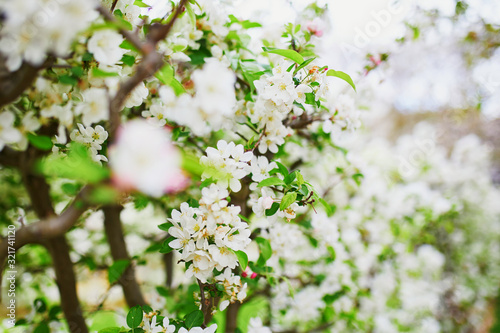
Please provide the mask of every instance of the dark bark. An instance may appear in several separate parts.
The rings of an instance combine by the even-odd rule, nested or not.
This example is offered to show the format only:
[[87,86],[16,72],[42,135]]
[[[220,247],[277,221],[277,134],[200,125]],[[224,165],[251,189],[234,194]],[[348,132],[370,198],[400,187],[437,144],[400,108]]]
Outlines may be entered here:
[[241,303],[237,302],[230,304],[227,309],[226,318],[226,333],[235,333],[237,326],[237,319],[239,310],[241,306]]
[[166,284],[167,288],[171,288],[173,280],[173,271],[174,263],[173,252],[171,252],[163,255],[163,261],[165,266],[166,280]]
[[25,62],[17,71],[13,72],[8,71],[5,67],[5,58],[0,58],[0,107],[15,101],[25,90],[31,86],[41,68],[51,62],[52,60],[48,59],[46,63],[40,67],[35,67]]
[[[85,322],[79,302],[76,289],[76,279],[72,262],[70,258],[70,250],[66,240],[65,236],[59,236],[43,242],[51,255],[52,259],[61,300],[61,307],[68,324],[71,333],[87,333],[88,329]],[[33,165],[33,160],[29,159],[30,148],[27,155],[28,157],[28,163],[23,165],[21,171],[23,180],[31,200],[33,208],[37,215],[41,219],[48,219],[55,216],[50,197],[50,189],[44,178],[35,175],[31,172]]]
[[[123,207],[119,205],[110,205],[103,207],[104,217],[105,215],[104,223],[106,236],[109,244],[112,257],[114,261],[123,260],[131,260],[127,250],[125,242],[123,230],[120,218],[120,213]],[[146,304],[138,283],[135,277],[135,268],[131,263],[118,280],[118,282],[122,287],[126,301],[129,307]]]
[[56,276],[56,280],[61,297],[61,307],[69,327],[71,333],[85,333],[89,332],[85,322],[77,294],[76,285],[76,279],[73,266],[70,256],[70,250],[65,236],[59,236],[47,242],[46,246],[51,255]]

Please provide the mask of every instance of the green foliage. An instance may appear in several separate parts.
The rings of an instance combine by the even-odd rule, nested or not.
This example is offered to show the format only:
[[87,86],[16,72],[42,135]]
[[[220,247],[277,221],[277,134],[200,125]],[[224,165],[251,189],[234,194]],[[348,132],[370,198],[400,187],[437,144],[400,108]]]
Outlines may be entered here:
[[190,329],[193,327],[201,326],[203,323],[204,319],[203,312],[199,310],[195,310],[184,317],[184,321],[186,329]]
[[101,166],[92,160],[88,152],[86,147],[73,141],[70,146],[67,156],[55,155],[50,156],[40,161],[37,168],[44,175],[52,177],[59,177],[77,180],[87,183],[96,183],[108,178],[109,176],[109,170]]
[[248,265],[248,257],[246,253],[242,251],[234,251],[238,259],[238,263],[239,262],[242,269],[242,270],[246,270],[246,269]]
[[136,306],[135,306],[130,309],[127,315],[126,321],[128,326],[133,329],[138,327],[141,323],[143,318],[143,311],[140,305]]
[[36,135],[29,133],[28,134],[28,139],[31,144],[35,147],[41,150],[45,150],[46,151],[51,150],[52,146],[53,146],[51,138],[47,136],[40,135]]
[[260,256],[258,261],[258,265],[260,266],[264,266],[267,261],[271,257],[273,253],[270,242],[266,239],[262,237],[258,237],[254,239],[257,243],[260,250]]
[[169,253],[174,250],[170,247],[169,243],[176,239],[177,238],[175,238],[171,236],[164,241],[163,242],[161,248],[159,252],[164,254]]
[[286,183],[282,180],[278,178],[274,177],[270,177],[270,178],[265,179],[260,182],[259,181],[258,187],[269,186],[279,186],[286,185]]
[[304,63],[304,58],[297,52],[293,50],[285,49],[278,49],[266,47],[263,47],[263,50],[268,53],[271,53],[280,55],[293,61],[300,65]]
[[130,260],[124,259],[123,259],[115,261],[109,268],[108,271],[108,280],[110,284],[113,284],[118,281],[118,280],[122,275],[126,269],[130,264]]
[[290,193],[284,194],[286,195],[282,198],[280,206],[280,210],[284,210],[289,207],[292,203],[294,203],[297,197],[297,193],[293,192],[288,192]]
[[180,95],[185,92],[185,90],[181,83],[175,78],[175,73],[173,68],[170,64],[166,63],[155,75],[156,78],[162,83],[171,87],[174,91],[176,95]]
[[327,76],[332,76],[337,77],[345,81],[356,91],[356,88],[354,83],[349,75],[341,71],[336,71],[332,69],[327,71]]

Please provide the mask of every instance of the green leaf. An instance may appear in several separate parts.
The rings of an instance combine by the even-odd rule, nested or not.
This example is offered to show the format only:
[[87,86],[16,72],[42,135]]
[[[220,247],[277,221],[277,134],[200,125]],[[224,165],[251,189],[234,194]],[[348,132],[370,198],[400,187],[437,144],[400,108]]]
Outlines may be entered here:
[[258,183],[257,187],[270,186],[286,185],[284,181],[278,178],[274,177],[270,177],[270,178],[265,179]]
[[287,284],[289,292],[291,297],[294,298],[295,292],[295,291],[290,281],[287,277],[283,276],[282,278]]
[[311,58],[310,58],[306,60],[302,63],[294,70],[294,74],[295,74],[301,69],[305,67],[311,63],[311,62],[317,58],[318,57],[313,57]]
[[175,78],[175,72],[173,68],[170,64],[166,63],[155,75],[155,77],[163,84],[171,86],[176,94],[177,95],[179,95],[185,92],[185,90],[181,83],[176,79]]
[[65,74],[66,75],[62,75],[58,78],[60,83],[74,86],[78,83],[78,79],[72,76]]
[[196,16],[192,7],[191,4],[187,3],[186,2],[185,8],[188,14],[189,19],[192,26],[195,27],[196,27]]
[[162,243],[162,246],[159,252],[164,254],[169,253],[174,250],[169,245],[169,243],[176,239],[176,238],[172,236],[168,238]]
[[249,219],[241,214],[239,214],[237,215],[241,218],[240,219],[248,223],[249,224],[251,223]]
[[309,93],[305,93],[306,98],[305,103],[311,105],[316,105],[316,100],[315,93],[313,92]]
[[193,327],[197,327],[202,325],[204,321],[204,317],[203,312],[199,310],[195,310],[184,317],[184,322],[187,329],[191,329]]
[[98,204],[112,204],[117,202],[120,194],[119,193],[115,188],[109,186],[103,185],[104,186],[99,186],[93,189],[90,194],[89,196],[89,200],[91,203]]
[[112,284],[116,282],[121,277],[125,270],[129,265],[130,264],[130,260],[124,259],[123,259],[115,261],[109,268],[108,271],[108,280],[110,284]]
[[119,46],[121,48],[138,52],[140,51],[129,41],[127,40],[124,40]]
[[326,212],[328,216],[332,216],[335,213],[336,207],[335,205],[331,205],[322,198],[318,198],[318,201],[322,204],[325,209],[325,213]]
[[53,145],[51,138],[47,136],[39,135],[38,136],[30,133],[29,132],[27,137],[29,142],[35,147],[41,150],[45,150],[46,151],[51,150],[51,149]]
[[142,8],[147,8],[152,7],[146,4],[141,0],[135,0],[134,2],[134,6],[135,5]]
[[153,312],[153,308],[152,310],[151,306],[147,305],[142,305],[142,309],[144,313],[148,313]]
[[72,142],[67,156],[61,156],[51,155],[39,162],[37,166],[37,170],[47,176],[52,176],[60,178],[76,179],[86,183],[97,183],[109,177],[109,170],[106,169],[92,160],[86,147],[76,142]]
[[117,327],[108,327],[110,328],[106,328],[98,331],[98,333],[120,333],[121,328]]
[[174,71],[173,67],[169,64],[167,63],[156,72],[155,77],[159,79],[163,84],[168,85],[169,85],[171,81],[174,77]]
[[95,67],[93,68],[92,69],[92,76],[100,78],[109,77],[114,77],[119,76],[119,74],[114,72],[108,72]]
[[51,307],[49,311],[49,319],[52,320],[57,320],[57,316],[62,310],[60,306],[59,305],[55,305]]
[[277,161],[274,162],[277,164],[279,171],[283,176],[287,176],[289,173],[289,172],[286,166],[285,166],[281,163]]
[[287,49],[278,49],[263,47],[263,50],[268,53],[270,53],[277,54],[292,60],[300,65],[304,62],[304,58],[297,52],[293,50]]
[[45,321],[38,324],[38,326],[34,329],[33,333],[50,333],[50,330],[48,325]]
[[278,210],[280,205],[276,202],[273,202],[273,203],[271,207],[265,211],[265,215],[267,216],[271,216],[275,214]]
[[170,222],[166,222],[168,223],[165,223],[158,225],[158,228],[161,230],[168,232],[169,228],[173,226],[174,225]]
[[242,269],[242,270],[246,270],[246,269],[248,265],[248,257],[246,253],[242,251],[237,251],[233,252],[235,253],[237,257],[239,262]]
[[332,76],[337,77],[345,81],[356,91],[356,88],[354,83],[349,75],[341,71],[336,71],[332,69],[327,71],[327,76]]
[[282,211],[289,207],[292,203],[294,203],[297,197],[297,193],[295,192],[289,192],[282,198],[280,206],[280,210],[282,210]]
[[361,179],[364,178],[364,175],[360,173],[357,173],[352,175],[352,179],[355,181],[358,186],[360,186],[361,182]]
[[291,173],[285,177],[283,181],[288,185],[289,185],[295,180],[296,176],[296,171],[295,171]]
[[33,303],[33,305],[37,313],[44,313],[47,309],[47,305],[45,300],[41,298],[36,298]]
[[269,240],[266,239],[262,237],[257,237],[255,240],[257,243],[259,247],[261,255],[266,262],[272,255],[272,248],[270,243]]
[[297,171],[296,174],[297,184],[300,189],[301,187],[305,182],[303,177],[300,172]]
[[141,306],[137,305],[137,306],[132,307],[129,311],[126,318],[127,324],[130,328],[134,328],[138,327],[141,323],[143,318],[143,312]]
[[130,55],[123,55],[122,59],[120,60],[126,65],[132,67],[135,63],[136,58]]
[[75,66],[77,67],[73,67],[70,69],[73,75],[74,76],[79,78],[83,76],[83,72],[84,72],[83,68],[80,66]]
[[327,249],[331,257],[331,261],[334,261],[336,257],[336,253],[335,249],[331,246],[327,246]]

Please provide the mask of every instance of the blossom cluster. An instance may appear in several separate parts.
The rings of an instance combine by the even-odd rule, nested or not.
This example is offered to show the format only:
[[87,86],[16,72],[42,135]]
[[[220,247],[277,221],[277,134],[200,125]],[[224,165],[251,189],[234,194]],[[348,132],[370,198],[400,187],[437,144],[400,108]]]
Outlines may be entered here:
[[[141,325],[139,325],[144,331],[146,333],[172,333],[176,332],[176,326],[171,324],[168,317],[163,317],[163,321],[162,319],[161,322],[157,322],[159,316],[155,312],[147,313],[143,312],[143,319]],[[213,324],[206,328],[198,327],[193,327],[189,329],[189,330],[183,327],[179,328],[177,332],[180,333],[214,333],[217,329],[217,324]]]
[[177,97],[171,88],[163,87],[160,90],[160,97],[155,103],[151,105],[149,110],[144,111],[142,115],[147,118],[152,118],[158,125],[165,125],[165,119],[175,122],[180,125],[188,127],[196,136],[206,136],[212,132],[231,126],[234,115],[233,109],[236,102],[234,85],[236,78],[233,72],[218,60],[214,58],[204,60],[207,61],[203,67],[192,72],[191,79],[194,85],[195,96],[185,93]]
[[54,0],[50,1],[36,0],[29,0],[25,1],[1,1],[0,10],[6,17],[2,21],[2,32],[0,36],[0,53],[7,58],[6,65],[11,72],[19,69],[24,61],[34,66],[41,66],[46,59],[48,54],[53,54],[59,56],[65,56],[69,53],[72,42],[78,33],[89,26],[91,22],[97,18],[98,14],[96,10],[97,2],[93,0],[65,1]]
[[227,199],[229,192],[225,189],[213,184],[202,189],[202,195],[197,208],[190,207],[187,203],[182,203],[179,210],[172,210],[172,217],[168,220],[174,225],[167,230],[175,240],[170,241],[169,246],[181,253],[181,260],[189,264],[186,274],[187,278],[193,276],[204,283],[213,278],[214,269],[223,274],[215,275],[215,280],[223,284],[224,289],[232,302],[236,300],[242,301],[246,294],[246,284],[242,285],[239,277],[235,277],[232,271],[238,264],[238,259],[235,252],[244,250],[250,242],[250,231],[247,223],[242,221],[238,215],[241,210],[239,206],[229,205]]
[[[264,230],[262,237],[269,238],[274,254],[266,263],[290,279],[296,295],[290,295],[290,286],[283,282],[272,288],[273,329],[284,330],[293,323],[304,330],[318,322],[325,312],[332,311],[333,332],[343,332],[354,324],[362,330],[378,332],[439,332],[456,325],[454,314],[446,311],[447,306],[476,308],[479,314],[487,295],[494,295],[498,279],[498,255],[487,249],[497,247],[500,230],[490,223],[500,212],[493,202],[500,194],[485,176],[474,179],[465,175],[485,175],[488,168],[488,149],[475,137],[466,137],[458,141],[450,154],[430,140],[434,128],[426,124],[418,124],[414,133],[401,138],[395,148],[385,141],[377,140],[368,145],[350,147],[357,157],[348,161],[339,153],[330,152],[329,157],[301,171],[322,191],[332,186],[323,179],[333,179],[337,185],[329,200],[336,203],[339,210],[332,216],[320,210],[304,225],[291,225],[279,219],[271,223],[259,220],[255,226]],[[405,153],[421,149],[426,146],[426,152],[409,173],[407,165],[398,161]],[[308,150],[293,144],[291,159],[308,156],[313,160],[318,152]],[[359,167],[366,179],[358,186],[351,177],[357,171],[354,165]],[[481,315],[471,315],[467,326],[479,325]],[[474,276],[483,264],[488,267],[485,278]],[[294,239],[294,248],[287,247],[288,239]],[[483,212],[481,219],[475,214],[476,208]],[[339,170],[331,170],[332,163],[338,166]],[[311,236],[318,242],[310,243]],[[456,176],[444,178],[444,174]]]
[[100,125],[98,125],[93,128],[90,126],[85,127],[81,124],[77,124],[79,129],[74,129],[70,134],[70,138],[74,141],[85,145],[88,149],[93,160],[97,162],[103,161],[108,162],[107,158],[103,155],[100,155],[99,152],[102,148],[102,144],[105,142],[108,137],[108,132]]
[[240,180],[244,177],[249,174],[250,170],[248,163],[252,158],[253,154],[251,151],[245,152],[242,144],[237,145],[233,142],[227,142],[221,139],[217,144],[217,149],[209,146],[206,150],[206,156],[201,157],[200,162],[205,168],[205,169],[202,175],[202,180],[211,178],[217,181],[217,185],[221,188],[230,188],[231,191],[238,192],[241,188],[241,184]]

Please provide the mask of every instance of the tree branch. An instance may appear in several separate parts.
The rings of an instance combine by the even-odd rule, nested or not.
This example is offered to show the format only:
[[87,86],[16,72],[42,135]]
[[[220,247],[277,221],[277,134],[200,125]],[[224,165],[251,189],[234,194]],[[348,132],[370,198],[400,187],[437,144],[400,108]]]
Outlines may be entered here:
[[[125,29],[121,29],[120,33],[136,47],[145,57],[137,67],[135,74],[126,81],[121,83],[116,95],[112,99],[110,103],[110,125],[109,132],[110,142],[112,141],[120,124],[120,115],[124,102],[132,91],[144,80],[152,76],[163,66],[164,60],[164,55],[155,51],[157,43],[165,38],[170,32],[176,20],[182,12],[187,0],[181,0],[174,13],[170,21],[166,25],[153,24],[147,37],[147,41],[141,41],[137,35]],[[116,22],[116,20],[109,11],[102,7],[98,9],[106,19],[112,22]]]
[[[51,239],[65,234],[76,222],[81,215],[88,207],[84,198],[89,193],[89,188],[85,187],[77,196],[69,207],[59,216],[53,216],[53,213],[47,214],[50,216],[45,219],[32,223],[20,228],[16,232],[16,239],[14,247],[16,251],[27,244],[34,243],[39,243],[44,240]],[[8,253],[8,239],[4,238],[0,244],[0,266],[3,266]]]
[[[125,242],[123,230],[120,218],[120,213],[123,207],[119,205],[111,205],[103,207],[104,217],[104,224],[106,236],[109,244],[112,257],[114,261],[121,260],[131,260],[127,250]],[[135,277],[135,267],[130,263],[122,275],[118,280],[118,282],[122,287],[126,301],[129,307],[146,304],[139,285]]]
[[0,108],[5,105],[15,101],[33,82],[38,74],[39,70],[47,66],[47,64],[52,63],[53,59],[49,57],[44,64],[38,67],[33,66],[30,64],[25,62],[16,72],[10,72],[5,66],[5,59],[3,56],[0,60]]
[[[38,240],[43,240],[42,244],[46,246],[51,255],[57,283],[60,295],[61,307],[68,324],[71,333],[87,333],[88,331],[82,312],[78,298],[76,288],[76,279],[70,255],[70,250],[64,234],[85,210],[86,206],[82,198],[88,190],[83,189],[80,193],[83,196],[77,196],[70,207],[75,207],[65,211],[67,219],[63,220],[54,220],[60,223],[47,223],[48,227],[42,226],[41,222],[21,228],[21,230],[29,230],[28,234],[24,232],[20,235],[36,236]],[[49,219],[54,215],[54,211],[50,197],[50,188],[44,178],[31,173],[34,159],[29,159],[27,164],[22,165],[22,173],[24,184],[30,197],[34,210],[40,219]],[[27,152],[34,151],[35,157],[37,151],[29,148]],[[48,235],[52,236],[45,240],[43,239]]]
[[46,246],[51,255],[55,272],[57,285],[59,290],[62,309],[71,333],[87,333],[88,331],[78,298],[76,288],[76,279],[73,267],[73,263],[70,257],[70,250],[65,235],[59,236],[47,242]]
[[227,309],[226,318],[226,333],[235,333],[237,328],[237,319],[239,310],[241,306],[241,303],[237,302],[230,304]]

